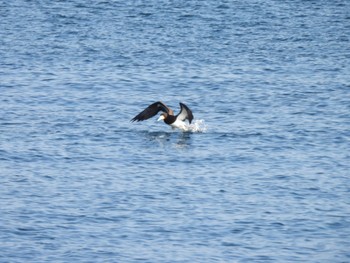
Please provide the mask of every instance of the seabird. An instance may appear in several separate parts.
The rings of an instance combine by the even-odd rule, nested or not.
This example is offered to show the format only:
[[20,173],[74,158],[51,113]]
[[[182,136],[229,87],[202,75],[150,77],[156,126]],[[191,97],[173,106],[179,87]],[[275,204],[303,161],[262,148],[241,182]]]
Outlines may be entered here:
[[159,112],[161,111],[163,112],[158,119],[158,121],[162,120],[173,128],[178,128],[183,130],[187,130],[185,122],[184,122],[186,119],[191,123],[193,119],[193,115],[191,110],[184,104],[180,102],[180,112],[175,117],[173,110],[171,109],[162,102],[158,101],[150,105],[131,120],[132,122],[137,121],[137,122],[146,120],[154,116]]

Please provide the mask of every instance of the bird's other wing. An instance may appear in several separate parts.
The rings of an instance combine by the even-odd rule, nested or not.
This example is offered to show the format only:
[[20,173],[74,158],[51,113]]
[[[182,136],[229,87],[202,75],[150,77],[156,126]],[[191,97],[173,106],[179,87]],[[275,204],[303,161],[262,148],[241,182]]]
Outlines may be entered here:
[[180,104],[181,109],[180,112],[177,116],[181,121],[183,121],[187,119],[189,122],[190,123],[191,123],[193,119],[193,115],[192,112],[185,104],[181,103]]
[[139,122],[140,121],[146,120],[154,116],[160,111],[166,112],[168,114],[172,115],[173,111],[164,104],[163,102],[159,101],[150,105],[145,109],[137,115],[132,119],[131,120],[132,122],[137,121]]

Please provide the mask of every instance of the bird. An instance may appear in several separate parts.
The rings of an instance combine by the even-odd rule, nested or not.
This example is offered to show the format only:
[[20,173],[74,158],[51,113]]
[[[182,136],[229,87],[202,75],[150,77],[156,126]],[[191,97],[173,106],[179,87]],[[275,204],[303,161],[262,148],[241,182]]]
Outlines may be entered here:
[[173,110],[161,101],[159,101],[150,105],[145,109],[133,118],[132,117],[131,122],[137,122],[146,120],[154,116],[161,111],[163,112],[158,119],[158,121],[163,120],[166,124],[170,125],[173,129],[177,128],[185,131],[189,129],[186,127],[185,120],[187,120],[191,124],[193,117],[192,111],[184,104],[180,102],[180,112],[175,116]]

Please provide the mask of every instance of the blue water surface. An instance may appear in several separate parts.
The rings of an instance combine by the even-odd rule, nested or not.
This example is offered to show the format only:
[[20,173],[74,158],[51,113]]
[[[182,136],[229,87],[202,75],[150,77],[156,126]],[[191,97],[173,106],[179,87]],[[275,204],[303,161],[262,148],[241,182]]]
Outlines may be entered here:
[[[294,1],[255,0],[209,1],[101,1],[79,0],[65,1],[13,0],[0,3],[0,262],[350,262],[350,2],[345,0]],[[130,119],[150,104],[161,99],[177,112],[181,101],[192,109],[199,132],[183,132],[172,129],[154,118],[140,123],[131,123]]]

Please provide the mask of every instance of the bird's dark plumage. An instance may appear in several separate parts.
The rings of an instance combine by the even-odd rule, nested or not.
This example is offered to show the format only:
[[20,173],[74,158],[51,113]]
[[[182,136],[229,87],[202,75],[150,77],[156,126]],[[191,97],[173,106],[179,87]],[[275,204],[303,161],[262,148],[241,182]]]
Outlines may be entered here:
[[137,115],[131,120],[132,122],[137,121],[137,122],[141,121],[146,120],[154,116],[160,111],[162,111],[168,114],[172,115],[173,113],[173,111],[160,101],[159,101],[157,102],[156,102],[147,107],[147,108]]
[[180,112],[177,116],[177,118],[178,118],[183,121],[187,119],[188,119],[189,123],[191,123],[193,119],[193,115],[191,110],[184,104],[183,103],[179,103],[181,108]]
[[193,119],[193,115],[191,110],[184,104],[180,102],[180,107],[181,109],[179,113],[175,117],[173,110],[171,109],[162,102],[158,101],[150,105],[132,119],[131,120],[132,122],[137,121],[137,122],[141,121],[146,120],[154,116],[161,111],[163,112],[161,116],[160,120],[164,120],[165,123],[170,125],[174,128],[180,128],[185,129],[184,126],[185,126],[184,122],[186,119],[191,123]]

